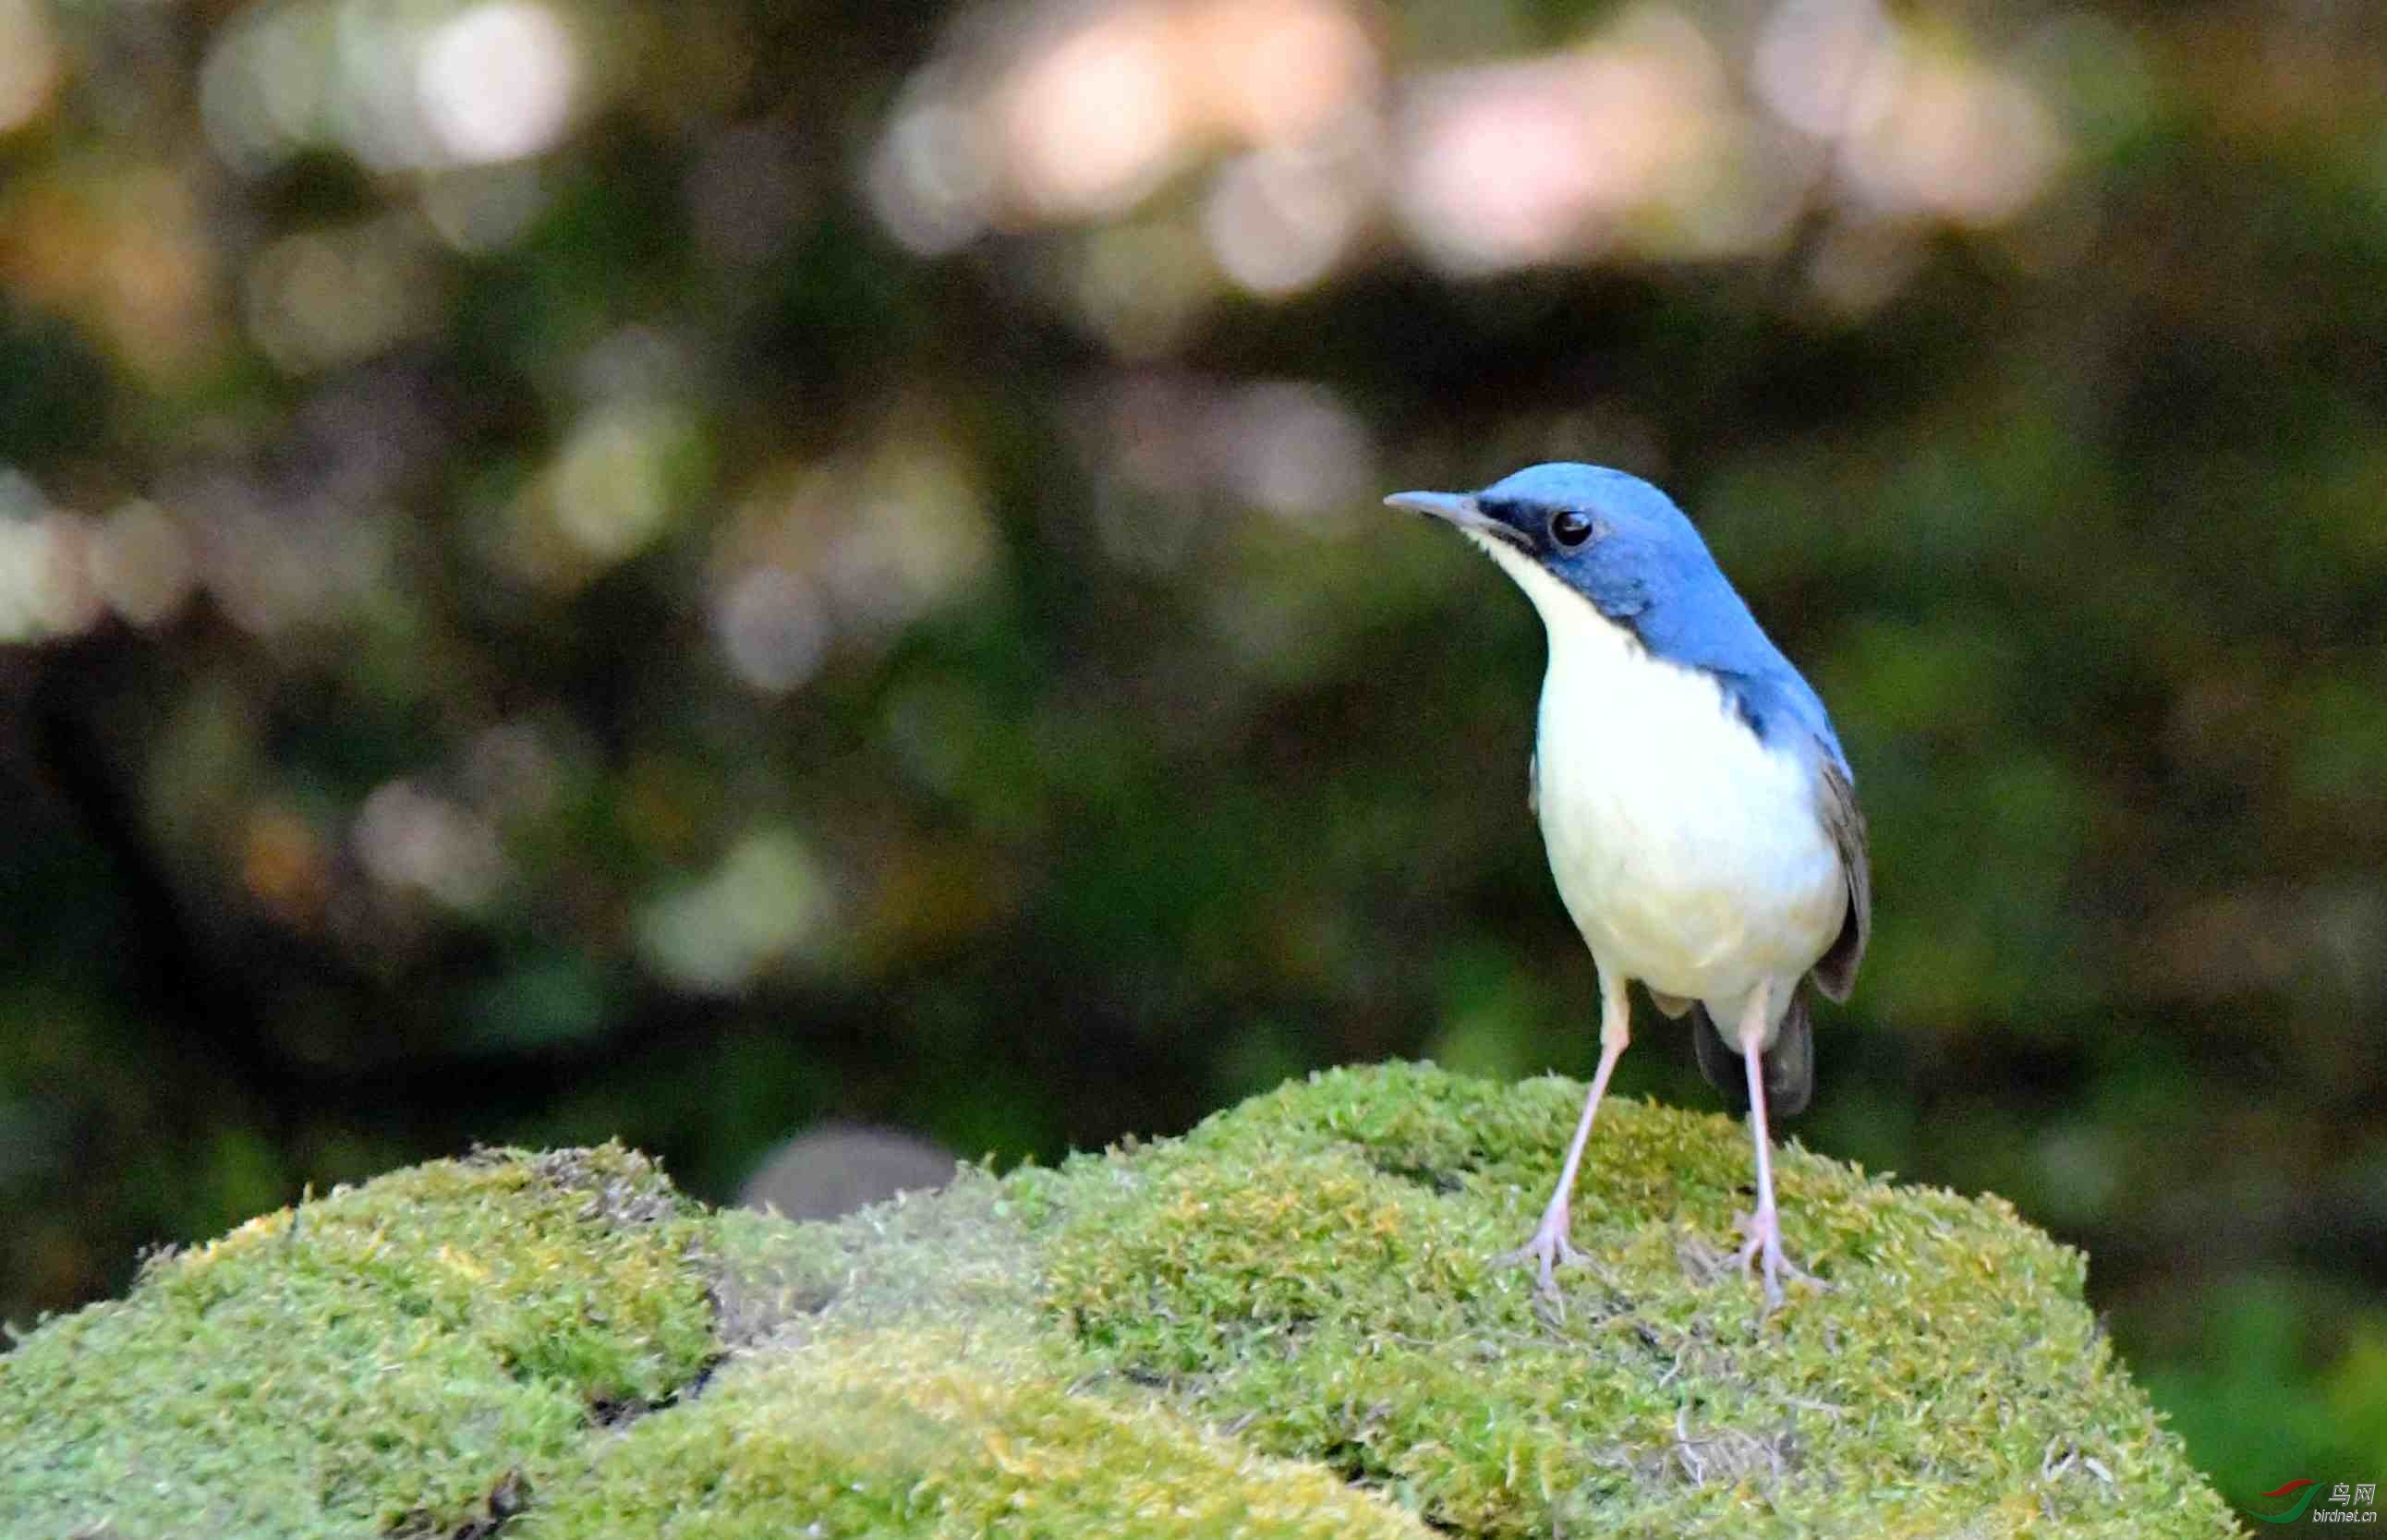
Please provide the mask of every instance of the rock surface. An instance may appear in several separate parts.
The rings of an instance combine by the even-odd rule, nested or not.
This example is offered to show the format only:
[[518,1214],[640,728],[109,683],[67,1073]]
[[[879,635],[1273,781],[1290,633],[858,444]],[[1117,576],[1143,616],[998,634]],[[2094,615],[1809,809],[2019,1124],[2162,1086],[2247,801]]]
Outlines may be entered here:
[[698,1207],[630,1151],[493,1152],[413,1168],[256,1220],[209,1245],[153,1259],[128,1298],[44,1323],[0,1358],[0,1535],[520,1537],[941,1536],[2013,1535],[2225,1536],[2236,1526],[2109,1352],[2080,1296],[2085,1263],[1990,1200],[1895,1185],[1792,1148],[1777,1168],[1792,1252],[1830,1282],[1770,1317],[1724,1258],[1748,1170],[1742,1131],[1723,1118],[1612,1100],[1594,1139],[1574,1233],[1594,1262],[1562,1275],[1562,1310],[1537,1304],[1529,1275],[1488,1261],[1531,1229],[1581,1092],[1554,1078],[1507,1087],[1402,1064],[1316,1076],[1219,1115],[1185,1136],[996,1178],[968,1171],[950,1189],[819,1225]]

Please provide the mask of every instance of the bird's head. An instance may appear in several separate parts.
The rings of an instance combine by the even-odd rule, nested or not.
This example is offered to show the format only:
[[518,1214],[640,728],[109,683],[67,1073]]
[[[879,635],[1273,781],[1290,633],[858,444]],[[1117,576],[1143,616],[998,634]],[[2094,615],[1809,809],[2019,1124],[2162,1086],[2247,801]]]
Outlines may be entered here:
[[1726,699],[1758,735],[1803,745],[1820,743],[1846,778],[1846,759],[1820,698],[1769,639],[1716,564],[1698,531],[1666,494],[1632,474],[1580,463],[1547,463],[1520,471],[1476,493],[1404,492],[1386,498],[1387,505],[1423,513],[1456,526],[1499,564],[1532,600],[1549,636],[1552,657],[1623,632],[1649,657],[1706,674],[1722,683]]
[[1560,462],[1525,468],[1475,493],[1403,492],[1385,499],[1387,505],[1428,514],[1459,529],[1517,575],[1519,562],[1542,570],[1614,617],[1629,614],[1715,572],[1711,559],[1696,529],[1663,491],[1626,473],[1598,466]]

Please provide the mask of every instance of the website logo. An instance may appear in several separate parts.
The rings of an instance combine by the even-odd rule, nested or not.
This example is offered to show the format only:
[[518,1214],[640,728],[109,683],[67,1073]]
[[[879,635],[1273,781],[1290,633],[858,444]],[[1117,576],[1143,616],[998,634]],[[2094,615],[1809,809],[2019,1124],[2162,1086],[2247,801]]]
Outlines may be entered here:
[[2276,1512],[2253,1511],[2252,1517],[2267,1523],[2287,1524],[2307,1518],[2314,1523],[2377,1523],[2380,1516],[2376,1503],[2377,1483],[2337,1483],[2327,1490],[2326,1505],[2315,1506],[2324,1494],[2322,1483],[2310,1479],[2298,1479],[2258,1496],[2259,1502],[2287,1504]]
[[2309,1479],[2290,1482],[2271,1492],[2259,1495],[2262,1500],[2271,1501],[2296,1495],[2292,1506],[2276,1513],[2254,1513],[2256,1519],[2272,1523],[2288,1523],[2301,1518],[2319,1492],[2318,1483]]

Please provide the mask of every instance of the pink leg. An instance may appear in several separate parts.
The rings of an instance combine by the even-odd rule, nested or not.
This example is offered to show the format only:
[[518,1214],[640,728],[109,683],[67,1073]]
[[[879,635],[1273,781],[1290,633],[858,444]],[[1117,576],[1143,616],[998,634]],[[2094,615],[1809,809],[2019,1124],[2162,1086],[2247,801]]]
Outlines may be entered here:
[[1744,1224],[1749,1238],[1737,1257],[1744,1271],[1762,1258],[1763,1290],[1768,1311],[1779,1306],[1784,1299],[1780,1279],[1785,1272],[1810,1282],[1820,1282],[1787,1261],[1783,1253],[1771,1168],[1770,1144],[1760,1046],[1767,1024],[1768,993],[1762,989],[1752,1000],[1741,1025],[1742,1048],[1749,1101],[1749,1122],[1753,1139],[1758,1188],[1758,1207]]
[[1558,1184],[1532,1237],[1522,1245],[1495,1259],[1501,1265],[1538,1263],[1539,1290],[1555,1295],[1554,1269],[1579,1261],[1582,1256],[1570,1243],[1572,1193],[1596,1115],[1615,1066],[1629,1041],[1629,981],[1620,976],[1612,978],[1604,971],[1600,974],[1602,989],[1601,1055],[1578,1123],[1563,1161]]

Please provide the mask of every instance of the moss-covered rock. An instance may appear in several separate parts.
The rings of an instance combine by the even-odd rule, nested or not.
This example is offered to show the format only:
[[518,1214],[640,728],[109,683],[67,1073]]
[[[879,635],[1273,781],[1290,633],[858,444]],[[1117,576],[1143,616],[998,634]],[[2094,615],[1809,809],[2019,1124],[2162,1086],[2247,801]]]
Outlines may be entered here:
[[640,1155],[609,1148],[532,1156],[492,1153],[424,1166],[253,1221],[205,1247],[151,1259],[130,1298],[45,1323],[0,1359],[0,1536],[65,1536],[93,1530],[122,1536],[368,1534],[411,1525],[428,1532],[486,1500],[518,1469],[535,1480],[581,1453],[592,1425],[667,1398],[692,1382],[718,1352],[701,1248],[706,1220]]
[[0,1535],[191,1535],[829,1536],[1794,1534],[2222,1536],[2235,1527],[2115,1361],[2080,1299],[2084,1263],[1990,1201],[1888,1185],[1793,1148],[1777,1168],[1792,1250],[1831,1284],[1771,1315],[1724,1257],[1749,1157],[1734,1123],[1619,1100],[1604,1110],[1577,1209],[1576,1240],[1596,1260],[1562,1275],[1563,1309],[1536,1301],[1530,1275],[1487,1260],[1531,1228],[1581,1091],[1555,1079],[1509,1088],[1401,1065],[1318,1076],[1217,1117],[1186,1137],[955,1186],[824,1226],[694,1210],[638,1156],[616,1149],[436,1163],[258,1220],[208,1247],[153,1262],[129,1299],[44,1324],[0,1360]]

